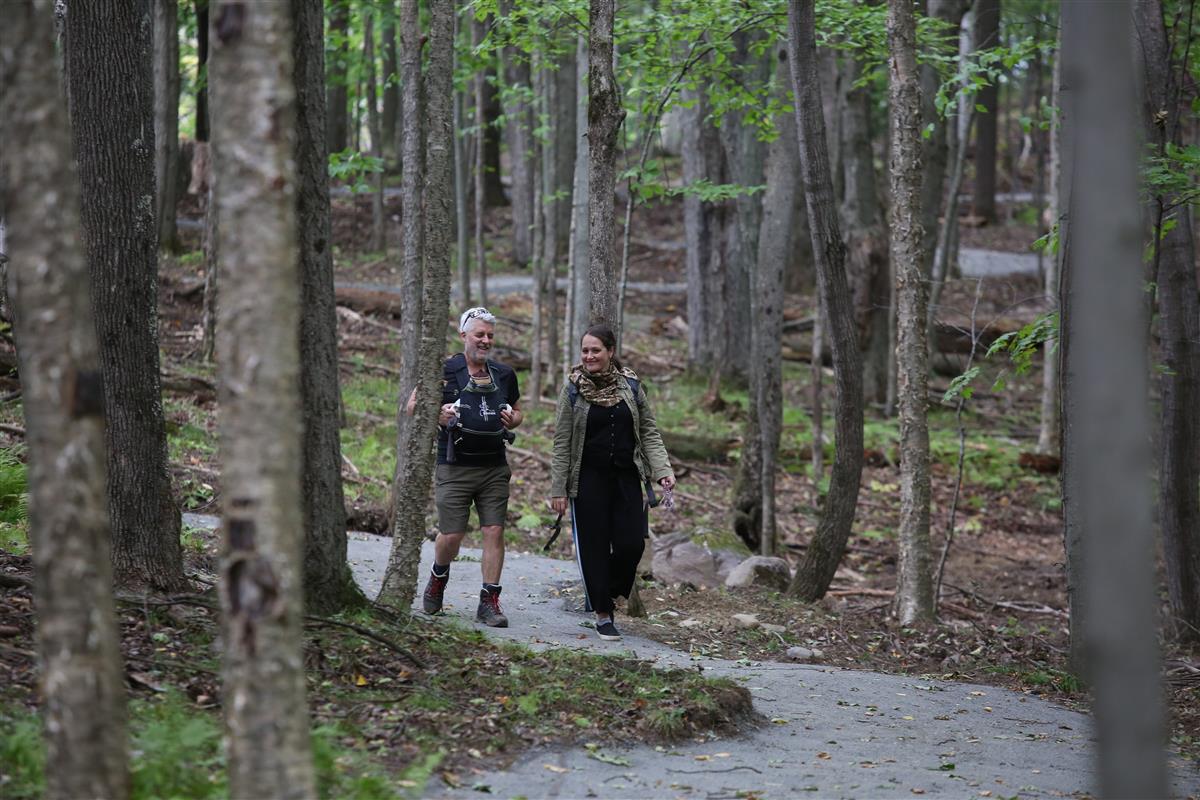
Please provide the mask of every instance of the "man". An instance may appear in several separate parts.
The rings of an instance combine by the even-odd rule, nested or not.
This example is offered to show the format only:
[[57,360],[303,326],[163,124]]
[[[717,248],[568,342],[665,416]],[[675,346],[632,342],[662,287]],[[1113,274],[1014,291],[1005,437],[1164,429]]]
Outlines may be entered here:
[[[495,317],[484,307],[466,309],[460,317],[459,334],[463,342],[463,352],[450,357],[444,364],[442,404],[439,416],[438,449],[435,490],[440,533],[436,539],[434,565],[423,595],[423,610],[430,615],[440,613],[451,564],[458,554],[467,528],[470,506],[475,505],[483,537],[482,584],[476,620],[492,627],[507,627],[508,621],[499,604],[504,553],[503,531],[507,510],[511,472],[506,460],[505,443],[513,438],[510,431],[520,425],[524,416],[518,406],[520,394],[514,369],[488,358],[495,340]],[[415,392],[408,405],[409,413],[415,409]]]

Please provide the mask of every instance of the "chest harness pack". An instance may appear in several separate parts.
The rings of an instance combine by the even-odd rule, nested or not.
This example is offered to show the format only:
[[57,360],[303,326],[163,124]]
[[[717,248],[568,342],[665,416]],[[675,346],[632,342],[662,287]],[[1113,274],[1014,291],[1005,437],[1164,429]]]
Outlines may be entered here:
[[515,442],[515,434],[504,427],[500,418],[501,411],[512,410],[500,388],[491,361],[487,362],[489,382],[478,381],[471,376],[464,360],[463,366],[457,369],[446,367],[444,376],[446,391],[453,399],[447,398],[446,402],[453,402],[455,414],[446,426],[447,435],[446,458],[447,463],[455,463],[458,456],[474,457],[495,455],[503,452],[506,444]]

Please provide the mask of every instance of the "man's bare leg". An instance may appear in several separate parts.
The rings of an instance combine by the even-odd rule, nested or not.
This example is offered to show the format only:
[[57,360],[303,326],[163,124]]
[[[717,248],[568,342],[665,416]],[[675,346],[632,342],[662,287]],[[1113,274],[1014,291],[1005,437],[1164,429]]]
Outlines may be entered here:
[[[481,527],[483,542],[483,554],[481,568],[483,583],[500,584],[500,580],[504,562],[504,549],[503,526],[499,525],[490,525]],[[461,543],[462,535],[460,534],[457,542]]]
[[466,532],[457,533],[439,533],[435,541],[435,564],[448,566],[455,560],[461,547]]

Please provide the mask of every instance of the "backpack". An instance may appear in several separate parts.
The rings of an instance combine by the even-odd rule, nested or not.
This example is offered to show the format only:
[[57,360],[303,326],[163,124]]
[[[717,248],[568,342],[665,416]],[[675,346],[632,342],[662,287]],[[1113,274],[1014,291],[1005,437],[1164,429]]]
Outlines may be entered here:
[[457,414],[446,427],[447,436],[446,463],[455,463],[459,455],[471,457],[482,456],[493,456],[503,453],[507,443],[515,442],[515,434],[505,428],[500,419],[500,412],[508,405],[500,390],[496,374],[491,362],[486,363],[492,383],[480,385],[471,377],[464,359],[461,367],[453,369],[448,365],[443,369],[447,387],[453,384]]

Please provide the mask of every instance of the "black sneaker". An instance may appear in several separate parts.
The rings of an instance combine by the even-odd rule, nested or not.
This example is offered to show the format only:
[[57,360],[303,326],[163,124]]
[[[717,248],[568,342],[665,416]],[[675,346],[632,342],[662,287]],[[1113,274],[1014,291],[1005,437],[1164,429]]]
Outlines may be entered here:
[[603,640],[614,641],[622,638],[620,633],[611,619],[596,625],[596,630],[599,636]]
[[481,589],[479,603],[476,615],[476,621],[481,622],[490,627],[504,628],[508,627],[507,617],[502,613],[499,602],[500,588],[490,589]]
[[448,573],[444,576],[439,576],[432,572],[423,594],[423,609],[426,614],[434,615],[442,612],[444,592],[448,581]]

